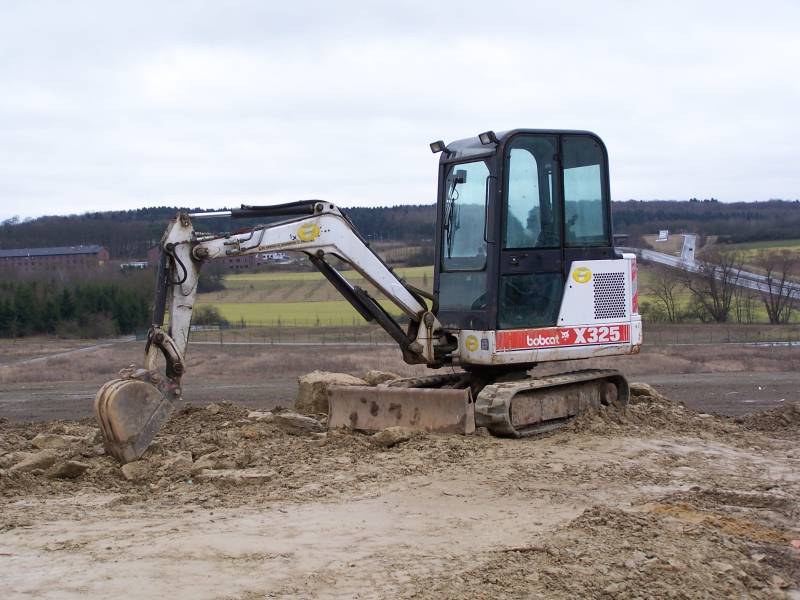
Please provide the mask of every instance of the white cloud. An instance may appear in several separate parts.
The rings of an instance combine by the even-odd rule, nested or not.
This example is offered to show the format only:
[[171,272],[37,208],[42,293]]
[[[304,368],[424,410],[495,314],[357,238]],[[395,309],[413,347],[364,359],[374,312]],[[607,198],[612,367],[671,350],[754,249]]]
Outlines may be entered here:
[[756,15],[752,4],[722,3],[463,2],[439,6],[424,2],[276,4],[244,1],[214,5],[186,2],[121,4],[86,0],[80,3],[22,1],[6,3],[0,28],[0,218],[160,204],[217,205],[323,197],[345,205],[434,201],[436,160],[427,150],[429,140],[462,138],[489,128],[554,127],[593,129],[605,139],[611,153],[612,191],[616,198],[681,198],[712,195],[727,200],[800,197],[800,178],[795,149],[798,133],[800,39],[795,32],[800,10],[794,2],[761,2]]

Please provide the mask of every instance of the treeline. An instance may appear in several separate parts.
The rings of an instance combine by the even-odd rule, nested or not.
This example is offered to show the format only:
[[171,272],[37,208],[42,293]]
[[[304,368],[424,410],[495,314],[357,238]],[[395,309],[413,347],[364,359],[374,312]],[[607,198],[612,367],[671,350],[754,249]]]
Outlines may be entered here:
[[361,207],[346,209],[346,213],[362,236],[369,239],[383,239],[418,242],[427,241],[432,242],[435,234],[435,222],[436,218],[435,205],[402,205],[404,206],[367,208]]
[[[660,229],[720,236],[720,241],[729,243],[796,238],[800,233],[800,201],[782,201],[723,203],[715,200],[669,201],[630,201],[614,202],[612,210],[615,232],[636,235],[655,232]],[[0,224],[0,249],[87,244],[100,244],[108,249],[113,259],[144,258],[148,249],[160,241],[168,220],[180,210],[188,212],[204,212],[198,208],[156,207],[135,210],[100,212],[66,216],[48,216],[28,220],[10,219]],[[369,240],[392,240],[423,244],[433,239],[435,226],[435,205],[403,205],[394,207],[355,207],[344,210],[363,237]],[[266,222],[262,220],[232,220],[228,218],[195,220],[195,226],[202,231],[233,231]]]
[[35,334],[51,334],[84,337],[102,337],[119,334],[129,334],[146,327],[150,319],[150,304],[152,293],[152,273],[139,273],[129,277],[121,277],[115,281],[84,281],[72,283],[31,279],[27,280],[0,276],[0,337],[18,337]]
[[[107,248],[112,259],[144,258],[148,250],[160,241],[169,220],[179,212],[209,212],[210,209],[167,207],[156,207],[127,211],[113,211],[64,216],[46,216],[35,219],[21,220],[13,218],[0,223],[0,249],[98,244]],[[386,240],[419,241],[432,239],[434,234],[435,210],[433,205],[363,208],[359,207],[346,209],[347,215],[366,239]],[[232,219],[225,217],[195,220],[194,225],[198,230],[216,232],[233,231],[280,219]]]
[[720,243],[737,243],[767,240],[792,239],[800,236],[800,201],[773,200],[765,202],[722,203],[715,200],[698,201],[644,201],[630,200],[625,202],[614,202],[612,210],[615,232],[635,235],[655,232],[661,229],[667,229],[674,232],[688,232],[702,235],[717,235]]

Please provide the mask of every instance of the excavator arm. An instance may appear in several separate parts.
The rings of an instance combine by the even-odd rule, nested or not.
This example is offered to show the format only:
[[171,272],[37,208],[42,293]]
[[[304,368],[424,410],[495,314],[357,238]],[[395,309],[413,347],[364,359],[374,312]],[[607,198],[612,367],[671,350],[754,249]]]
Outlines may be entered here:
[[[293,217],[277,223],[256,227],[243,233],[219,235],[198,233],[194,229],[189,215],[180,213],[169,225],[161,241],[161,257],[158,267],[154,314],[145,349],[144,367],[124,369],[118,378],[103,385],[95,400],[95,411],[109,452],[122,462],[136,460],[143,454],[182,397],[181,379],[185,372],[185,360],[201,267],[210,260],[276,251],[304,252],[309,259],[366,320],[378,322],[400,346],[405,362],[438,367],[452,347],[439,322],[424,300],[425,293],[404,283],[371,249],[340,210],[332,204],[321,201],[304,201],[270,207],[247,207],[223,213],[232,217]],[[367,291],[350,283],[328,260],[332,257],[347,263],[375,287],[408,318],[406,330]],[[158,355],[163,356],[165,365],[163,374],[158,367]],[[168,327],[164,320],[168,311]]]

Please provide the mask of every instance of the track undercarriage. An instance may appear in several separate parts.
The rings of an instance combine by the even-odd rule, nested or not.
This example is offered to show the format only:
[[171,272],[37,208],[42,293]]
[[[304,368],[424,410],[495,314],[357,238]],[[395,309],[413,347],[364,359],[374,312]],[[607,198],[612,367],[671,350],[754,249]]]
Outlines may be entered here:
[[499,380],[488,380],[479,374],[466,372],[401,379],[376,388],[351,387],[331,387],[329,426],[371,431],[393,426],[405,426],[431,431],[470,433],[477,427],[485,427],[494,435],[517,438],[541,434],[561,427],[583,412],[597,409],[602,405],[622,408],[627,405],[629,397],[628,383],[622,374],[614,370],[592,369],[531,378],[524,372],[509,372]]

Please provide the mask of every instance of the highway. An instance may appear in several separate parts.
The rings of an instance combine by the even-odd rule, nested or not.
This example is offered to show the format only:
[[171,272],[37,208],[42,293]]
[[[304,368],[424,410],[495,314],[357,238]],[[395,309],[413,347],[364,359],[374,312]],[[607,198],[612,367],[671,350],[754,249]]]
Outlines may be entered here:
[[[660,264],[671,268],[694,273],[701,272],[703,263],[695,259],[696,234],[685,234],[681,256],[676,256],[647,249],[628,247],[617,247],[621,251],[635,254],[639,260]],[[765,293],[770,293],[769,279],[765,276],[757,273],[742,270],[738,273],[735,285]],[[800,284],[792,284],[791,297],[800,301]],[[773,293],[778,293],[780,282],[773,279]],[[722,279],[722,275],[718,270],[715,274],[718,279]]]

